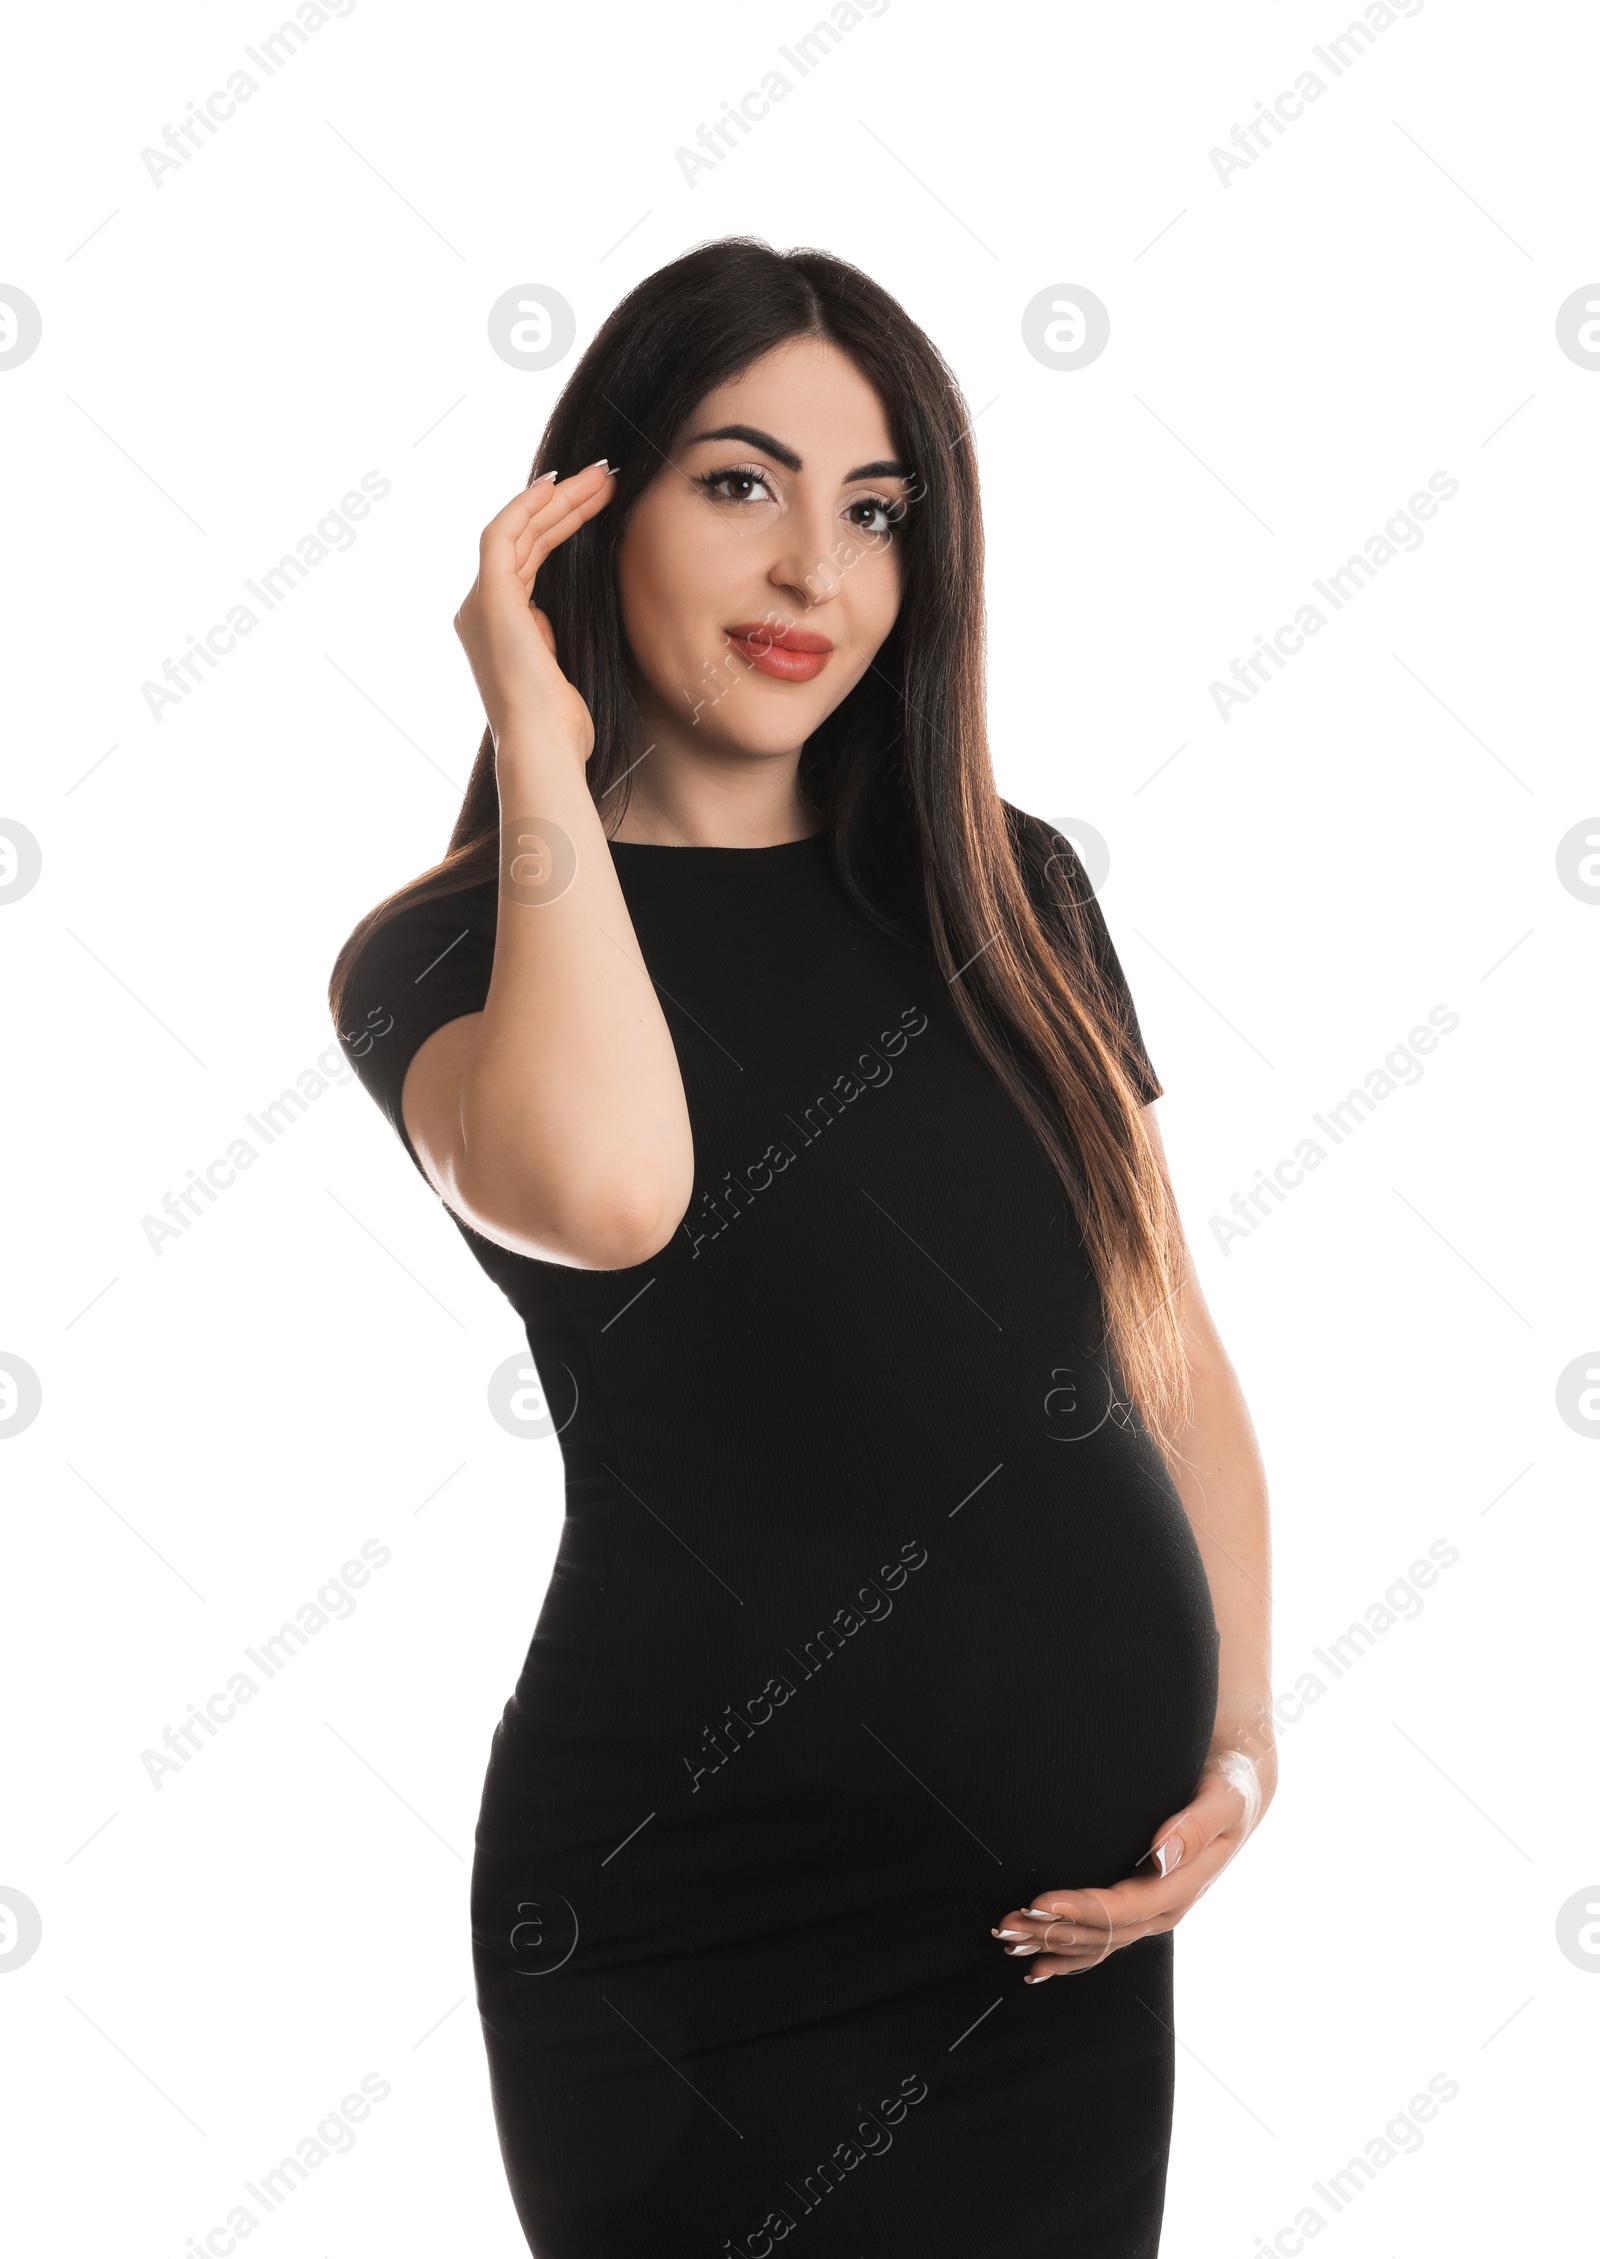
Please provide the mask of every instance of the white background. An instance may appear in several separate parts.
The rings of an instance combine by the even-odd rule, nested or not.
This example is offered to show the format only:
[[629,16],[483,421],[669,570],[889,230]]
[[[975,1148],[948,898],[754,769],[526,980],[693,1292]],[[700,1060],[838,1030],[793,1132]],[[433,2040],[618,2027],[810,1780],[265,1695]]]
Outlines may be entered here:
[[[1337,6],[982,9],[891,0],[692,188],[674,156],[816,19],[808,9],[357,5],[329,22],[183,167],[153,184],[140,156],[281,20],[270,7],[30,10],[9,33],[1,275],[42,309],[40,348],[1,377],[7,762],[0,812],[41,842],[42,878],[0,917],[13,1097],[0,1346],[40,1375],[42,1411],[6,1444],[7,1817],[0,1881],[39,1908],[40,1949],[3,1976],[8,2193],[26,2249],[179,2259],[364,2076],[390,2083],[359,2134],[257,2229],[268,2255],[523,2251],[504,2184],[470,1989],[467,1869],[487,1743],[536,1619],[561,1516],[559,1450],[494,1425],[485,1388],[521,1332],[371,1103],[346,1079],[158,1255],[141,1222],[331,1044],[325,976],[356,916],[443,851],[482,722],[451,624],[483,520],[520,486],[566,365],[528,375],[490,353],[486,310],[519,283],[560,290],[585,341],[628,285],[699,240],[740,231],[848,255],[896,293],[947,354],[976,417],[988,537],[994,762],[1008,798],[1100,831],[1112,854],[1102,898],[1168,1092],[1160,1116],[1202,1277],[1257,1420],[1276,1510],[1276,1687],[1317,1671],[1328,1691],[1283,1729],[1283,1789],[1263,1831],[1178,1935],[1182,2050],[1164,2252],[1248,2259],[1313,2202],[1339,2259],[1575,2247],[1593,2204],[1580,2182],[1600,1975],[1558,1949],[1558,1912],[1600,1879],[1592,1764],[1596,1441],[1558,1415],[1557,1378],[1598,1343],[1592,1179],[1597,906],[1560,882],[1557,842],[1597,816],[1594,539],[1600,373],[1559,350],[1556,308],[1599,275],[1595,24],[1585,9],[1421,5],[1335,79],[1311,54],[1351,21]],[[393,482],[359,533],[158,723],[140,689],[371,469]],[[370,1538],[392,1552],[359,1599],[158,1789],[141,1756]],[[1221,718],[1209,690],[1440,470],[1460,493],[1256,698]],[[1226,1250],[1208,1225],[1439,1004],[1460,1026],[1313,1176]],[[1040,290],[1081,284],[1110,309],[1109,348],[1077,372],[1029,356],[1020,312]],[[1312,2194],[1441,2071],[1460,2093],[1337,2217]],[[1440,1538],[1460,1559],[1337,1683],[1313,1659]],[[1328,91],[1224,186],[1208,152],[1311,66]]]

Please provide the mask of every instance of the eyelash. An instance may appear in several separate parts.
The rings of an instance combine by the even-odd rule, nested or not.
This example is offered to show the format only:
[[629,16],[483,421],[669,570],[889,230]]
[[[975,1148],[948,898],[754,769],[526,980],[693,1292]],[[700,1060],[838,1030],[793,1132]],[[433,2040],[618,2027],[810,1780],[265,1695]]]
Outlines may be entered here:
[[[769,474],[759,466],[746,464],[721,468],[696,474],[696,483],[714,499],[734,501],[750,499],[715,494],[715,489],[727,480],[745,479],[767,487]],[[860,497],[851,505],[852,509],[871,506],[877,509],[888,522],[882,528],[858,528],[863,532],[888,534],[904,514],[904,505],[887,496],[870,494]]]

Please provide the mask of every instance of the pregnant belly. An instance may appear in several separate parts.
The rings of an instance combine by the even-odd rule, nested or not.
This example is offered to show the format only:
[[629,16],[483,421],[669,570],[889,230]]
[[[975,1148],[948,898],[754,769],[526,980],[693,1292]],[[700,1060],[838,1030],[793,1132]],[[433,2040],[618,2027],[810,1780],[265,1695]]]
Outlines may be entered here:
[[1003,1868],[1024,1896],[1049,1887],[1107,1884],[1129,1874],[1162,1822],[1192,1795],[1213,1727],[1217,1687],[1217,1640],[1208,1587],[1186,1518],[1153,1496],[1133,1505],[1121,1499],[1116,1519],[1038,1530],[1048,1515],[1020,1503],[1014,1536],[1001,1536],[1011,1518],[997,1513],[989,1530],[962,1543],[951,1530],[900,1598],[894,1618],[864,1629],[825,1668],[838,1672],[826,1744],[834,1797],[846,1800],[852,1833],[906,1889],[918,1888],[909,1867],[984,1880]]
[[1064,1463],[1034,1443],[952,1513],[879,1494],[857,1511],[808,1522],[798,1508],[761,1524],[705,1494],[654,1502],[648,1515],[619,1494],[570,1522],[526,1668],[495,1741],[479,1836],[500,1851],[533,1841],[594,1871],[636,1826],[643,1832],[621,1865],[644,1876],[657,1906],[720,1900],[767,1907],[787,1887],[819,1917],[861,1918],[930,1891],[1000,1888],[996,1914],[1020,1892],[1112,1882],[1130,1871],[1161,1822],[1191,1795],[1213,1726],[1218,1642],[1203,1565],[1182,1506],[1147,1438],[1119,1431]]
[[694,1555],[651,1523],[617,1525],[613,1549],[587,1536],[572,1556],[611,1569],[603,1599],[592,1581],[553,1584],[549,1650],[527,1670],[495,1738],[480,1820],[472,1897],[481,2007],[498,2029],[553,2059],[596,2045],[620,1998],[649,2004],[655,2041],[693,2052],[814,2025],[837,2031],[895,2001],[900,2012],[1016,1978],[989,1932],[1006,1910],[1046,1890],[1109,1884],[1129,1874],[1159,1825],[1191,1794],[1213,1725],[1217,1640],[1203,1568],[1177,1496],[1139,1460],[1124,1458],[1091,1488],[1066,1488],[1055,1468],[1003,1488],[999,1477],[940,1529],[905,1529],[892,1509],[864,1549],[862,1531],[740,1553],[732,1523],[695,1532]]

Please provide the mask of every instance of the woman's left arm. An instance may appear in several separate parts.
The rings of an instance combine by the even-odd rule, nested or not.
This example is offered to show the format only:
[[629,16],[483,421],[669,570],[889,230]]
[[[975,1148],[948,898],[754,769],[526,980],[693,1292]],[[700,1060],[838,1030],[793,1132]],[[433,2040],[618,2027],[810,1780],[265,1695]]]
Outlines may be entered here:
[[[1271,1802],[1278,1780],[1270,1676],[1270,1547],[1266,1480],[1255,1432],[1234,1371],[1190,1265],[1177,1305],[1191,1378],[1192,1412],[1172,1474],[1206,1568],[1219,1635],[1219,1695],[1211,1748],[1192,1799],[1159,1826],[1136,1875],[1107,1888],[1044,1890],[1031,1905],[1006,1916],[995,1932],[1011,1955],[1038,1959],[1028,1981],[1092,1967],[1121,1945],[1174,1927],[1235,1854]],[[1144,1116],[1157,1151],[1164,1154],[1152,1106]]]

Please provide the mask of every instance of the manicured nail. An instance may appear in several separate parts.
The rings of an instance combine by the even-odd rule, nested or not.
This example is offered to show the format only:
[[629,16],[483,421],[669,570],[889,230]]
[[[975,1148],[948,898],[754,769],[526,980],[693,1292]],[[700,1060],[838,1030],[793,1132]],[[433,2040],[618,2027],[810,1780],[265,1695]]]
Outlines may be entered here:
[[608,472],[614,475],[614,471],[607,458],[603,457],[598,459],[587,467],[604,467]]
[[552,469],[547,471],[531,482],[532,486],[553,481],[557,478],[558,474],[556,470]]
[[1039,1907],[1030,1907],[1027,1911],[1038,1918],[1049,1921],[1061,1918],[1055,1914],[1053,1910]]
[[1036,1944],[1023,1944],[1009,1945],[1004,1949],[1008,1955],[1015,1957],[1024,1957],[1038,1953],[1042,1949]]
[[1160,1874],[1164,1878],[1174,1869],[1183,1856],[1184,1846],[1181,1836],[1174,1834],[1157,1847],[1155,1855]]
[[1002,1939],[1022,1940],[1027,1938],[1029,1933],[1008,1928],[992,1930],[992,1935]]
[[1025,1973],[1024,1982],[1030,1985],[1045,1981],[1055,1972],[1049,1971]]

